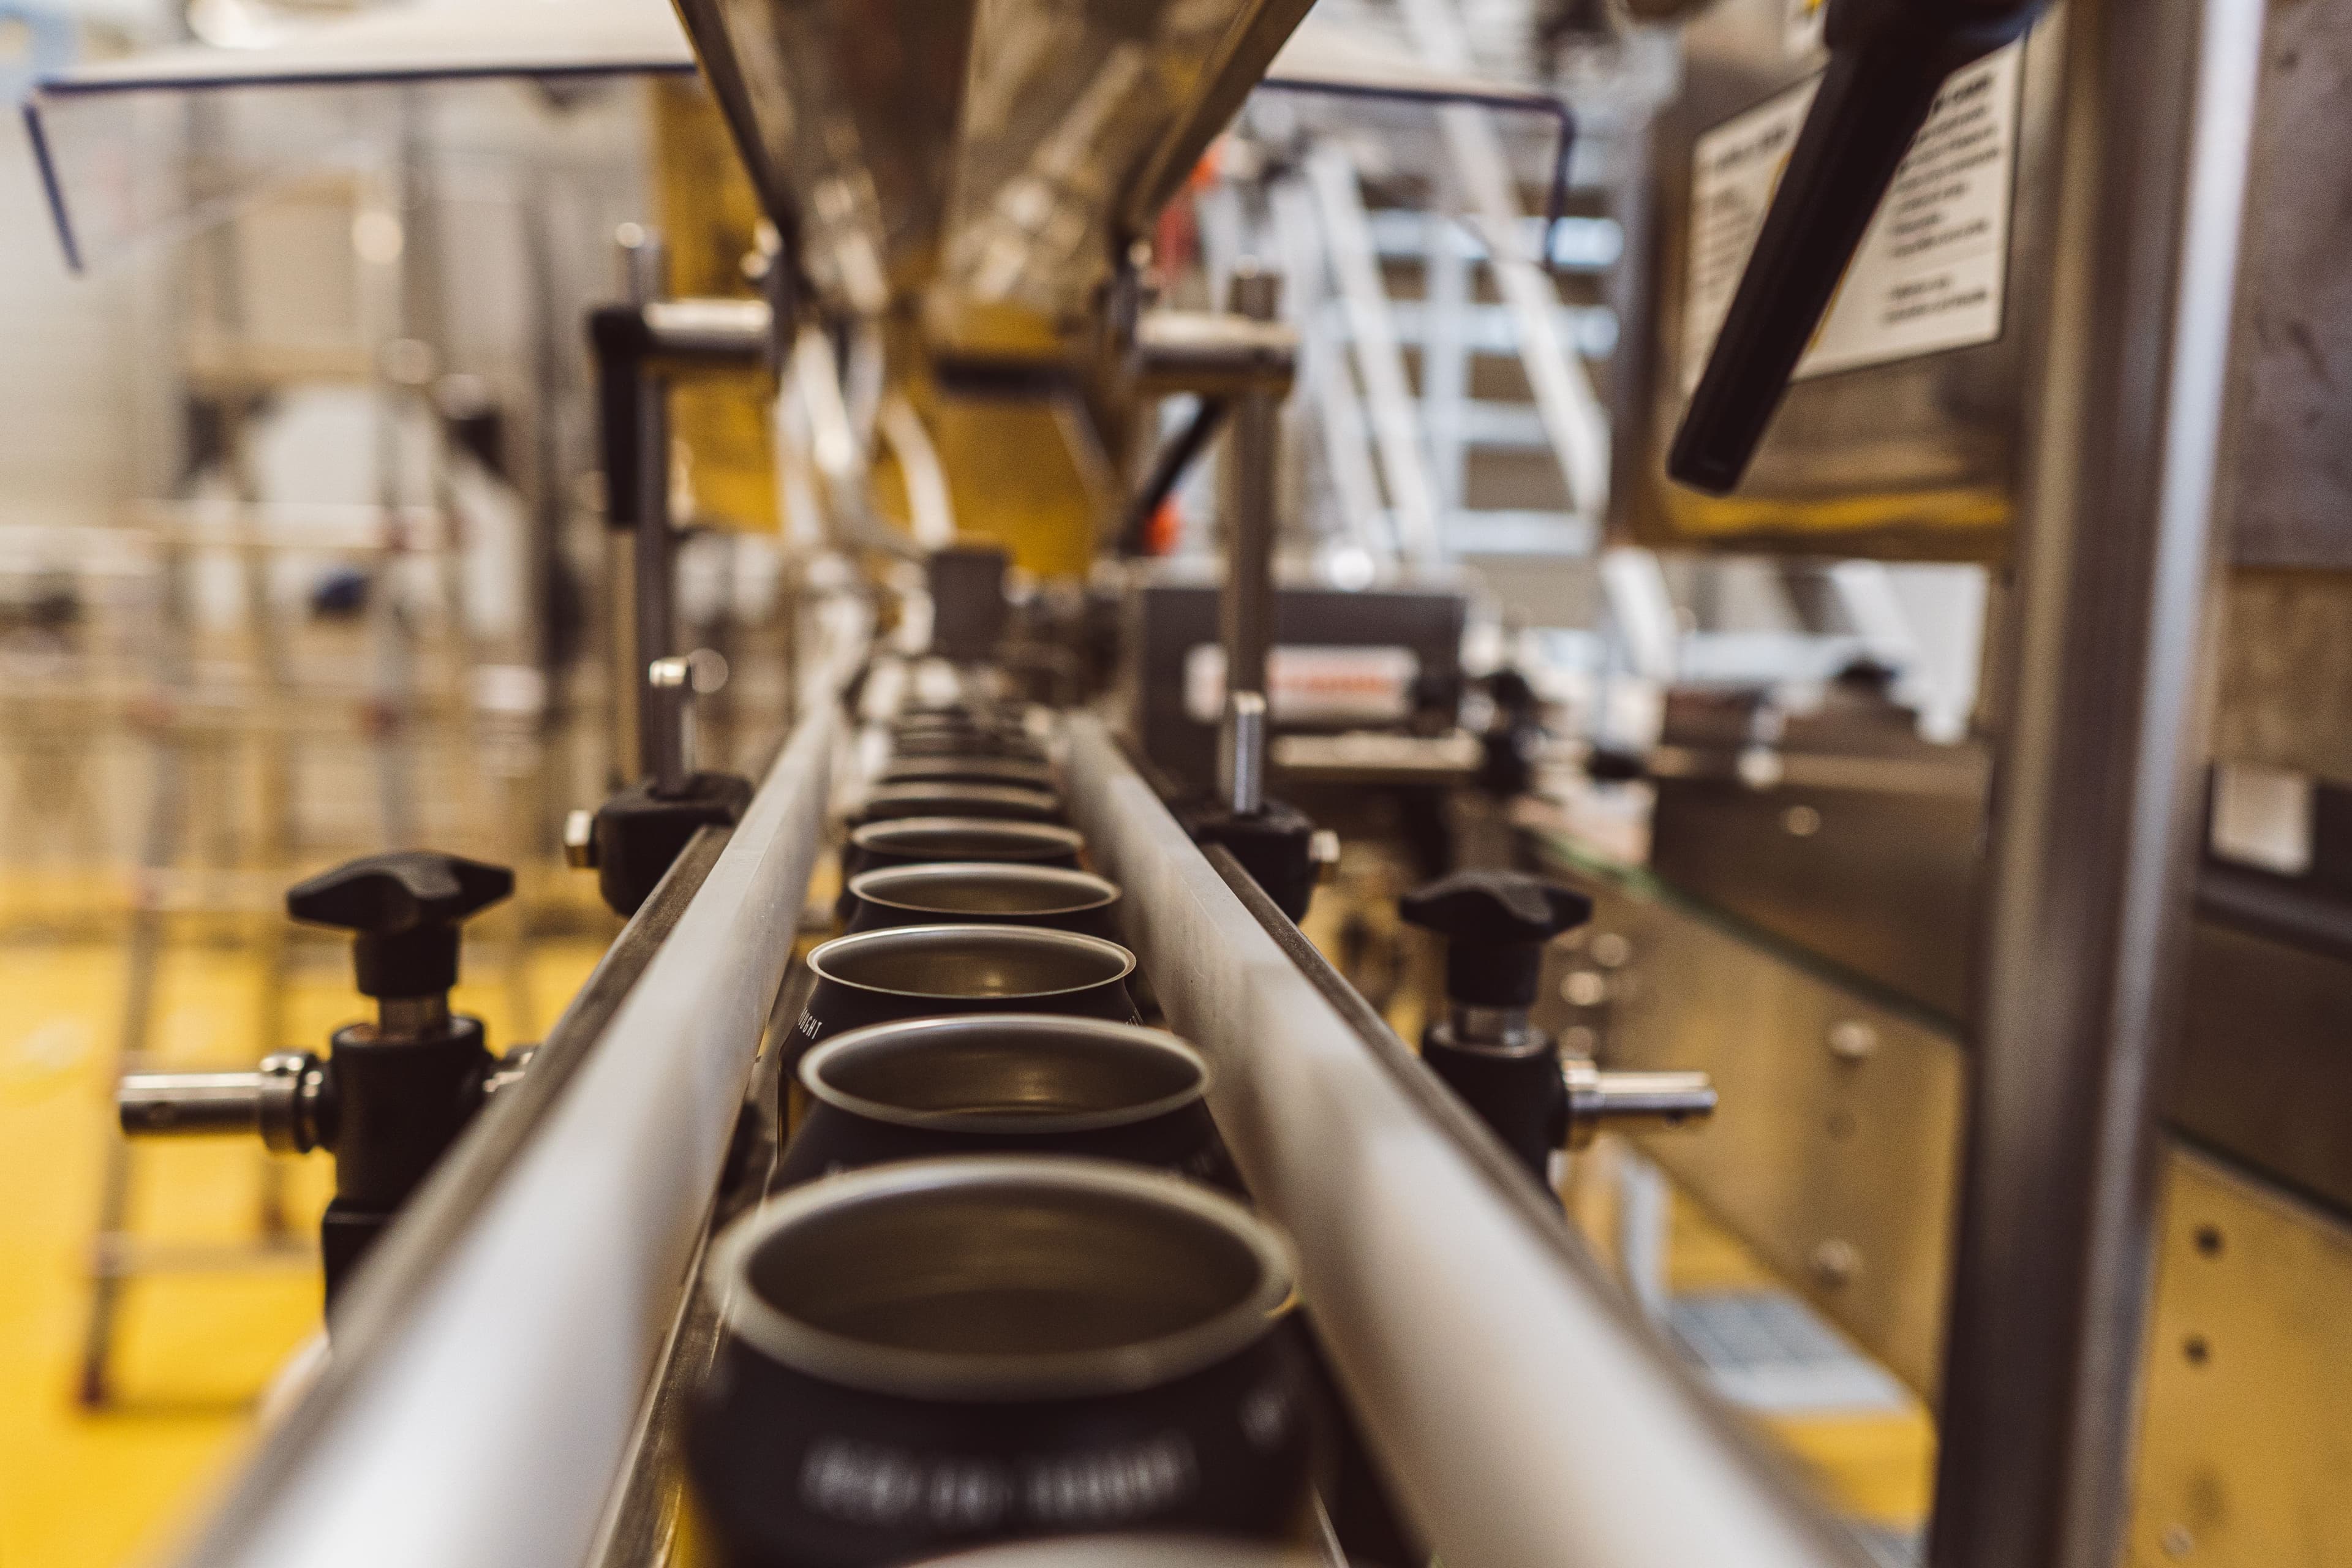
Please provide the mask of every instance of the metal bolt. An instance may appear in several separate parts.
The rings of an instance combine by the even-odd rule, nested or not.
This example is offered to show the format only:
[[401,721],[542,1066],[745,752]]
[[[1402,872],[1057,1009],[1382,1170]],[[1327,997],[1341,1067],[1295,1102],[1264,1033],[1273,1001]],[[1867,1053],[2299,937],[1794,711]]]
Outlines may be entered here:
[[1334,829],[1316,829],[1310,836],[1307,848],[1308,858],[1315,869],[1318,883],[1328,883],[1336,878],[1341,858],[1341,840]]
[[144,1074],[127,1075],[117,1088],[118,1121],[125,1134],[142,1136],[184,1136],[249,1132],[256,1130],[261,1079],[257,1072]]
[[1608,979],[1598,972],[1588,970],[1579,970],[1570,973],[1562,981],[1561,994],[1570,1005],[1580,1007],[1597,1006],[1606,1001],[1608,994]]
[[1268,742],[1268,707],[1263,692],[1238,689],[1227,695],[1220,740],[1220,768],[1229,809],[1236,816],[1255,816],[1264,809],[1265,768]]
[[1591,952],[1593,961],[1602,967],[1612,969],[1622,967],[1632,957],[1632,946],[1629,940],[1620,932],[1601,931],[1594,934],[1591,942]]
[[1588,1147],[1603,1124],[1649,1130],[1677,1127],[1706,1121],[1715,1112],[1717,1095],[1706,1073],[1684,1071],[1601,1071],[1589,1059],[1564,1056],[1560,1065],[1569,1113],[1567,1148],[1577,1152]]
[[594,836],[594,814],[584,808],[576,808],[568,813],[564,824],[562,840],[565,863],[573,869],[593,869],[598,862]]
[[1848,1019],[1833,1024],[1827,1034],[1827,1047],[1835,1058],[1844,1062],[1861,1062],[1874,1054],[1880,1043],[1877,1029],[1865,1020]]
[[132,1074],[121,1079],[117,1095],[119,1121],[126,1134],[183,1136],[257,1132],[268,1148],[280,1152],[305,1152],[320,1144],[321,1100],[326,1091],[324,1067],[317,1057],[299,1052],[278,1052],[267,1057],[254,1072]]
[[1820,832],[1822,823],[1820,812],[1812,806],[1801,805],[1790,807],[1782,816],[1782,825],[1787,834],[1798,837],[1809,837]]
[[1735,765],[1736,775],[1751,789],[1765,790],[1777,786],[1785,775],[1785,764],[1780,753],[1770,746],[1753,744],[1745,748],[1738,753]]
[[2162,1533],[2160,1540],[2161,1548],[2168,1556],[2177,1559],[2188,1556],[2194,1550],[2194,1538],[2187,1528],[2178,1523],[2168,1527]]
[[1843,1239],[1832,1238],[1819,1243],[1811,1253],[1810,1264],[1816,1281],[1824,1288],[1835,1289],[1844,1287],[1859,1273],[1862,1264],[1861,1255],[1852,1244]]
[[636,222],[625,222],[615,230],[615,241],[619,249],[624,288],[632,302],[645,304],[668,292],[668,271],[666,244],[660,231]]
[[650,750],[648,760],[649,781],[653,793],[664,798],[677,798],[690,791],[697,764],[693,702],[695,691],[693,661],[688,657],[667,657],[649,662],[643,698],[646,709],[641,718]]

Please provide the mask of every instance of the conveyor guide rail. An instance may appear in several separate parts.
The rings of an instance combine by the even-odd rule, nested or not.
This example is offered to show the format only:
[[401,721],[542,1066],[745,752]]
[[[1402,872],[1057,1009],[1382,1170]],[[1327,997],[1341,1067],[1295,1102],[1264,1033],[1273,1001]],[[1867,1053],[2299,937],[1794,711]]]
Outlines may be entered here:
[[[1244,878],[1224,875],[1187,837],[1097,722],[1069,722],[1068,795],[1101,869],[1126,886],[1127,928],[1170,1018],[1216,1066],[1213,1107],[1257,1199],[1294,1234],[1318,1330],[1366,1434],[1417,1523],[1450,1568],[1576,1564],[1661,1568],[1736,1561],[1751,1568],[1822,1568],[1863,1560],[1779,1475],[1617,1297],[1557,1215],[1535,1201],[1490,1136],[1436,1092],[1407,1052]],[[689,1278],[761,1034],[784,980],[822,826],[842,719],[829,703],[801,724],[683,910],[657,896],[623,942],[644,942],[646,920],[675,923],[487,1196],[426,1202],[386,1240],[387,1267],[360,1278],[339,1364],[288,1421],[300,1443],[273,1442],[183,1561],[192,1564],[577,1568],[589,1555],[638,1433],[646,1392]]]

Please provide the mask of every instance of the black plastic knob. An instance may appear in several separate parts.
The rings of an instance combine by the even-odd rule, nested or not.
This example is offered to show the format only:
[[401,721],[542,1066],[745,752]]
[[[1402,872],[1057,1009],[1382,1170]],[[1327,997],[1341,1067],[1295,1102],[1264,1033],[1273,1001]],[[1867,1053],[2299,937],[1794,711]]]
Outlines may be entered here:
[[1402,898],[1399,911],[1406,921],[1447,939],[1446,994],[1452,1002],[1478,1006],[1525,1009],[1534,1003],[1545,944],[1554,937],[1591,919],[1592,901],[1580,893],[1522,872],[1490,870],[1456,872]]
[[457,979],[460,921],[511,894],[514,876],[508,868],[430,851],[406,851],[360,858],[298,884],[287,893],[287,912],[299,921],[352,931],[358,990],[373,998],[414,998],[446,994]]
[[1872,219],[1949,74],[2025,35],[2047,0],[1831,0],[1824,30],[1831,58],[1668,457],[1668,475],[1684,485],[1720,495],[1738,485]]

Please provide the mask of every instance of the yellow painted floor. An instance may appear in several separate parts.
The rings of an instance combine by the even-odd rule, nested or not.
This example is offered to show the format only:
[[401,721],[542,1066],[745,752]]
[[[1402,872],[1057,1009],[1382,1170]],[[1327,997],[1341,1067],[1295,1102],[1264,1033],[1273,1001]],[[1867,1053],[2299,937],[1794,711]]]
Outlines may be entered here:
[[[1744,1414],[1829,1508],[1861,1525],[1901,1536],[1924,1526],[1932,1499],[1936,1441],[1932,1416],[1923,1403],[1907,1395],[1895,1406]],[[1785,1289],[1765,1264],[1690,1198],[1674,1192],[1664,1251],[1666,1289],[1676,1297]],[[1605,1137],[1591,1154],[1580,1159],[1561,1192],[1570,1217],[1609,1268],[1617,1268],[1614,1151],[1622,1146]]]
[[[1814,1487],[1839,1511],[1864,1523],[1898,1531],[1915,1531],[1925,1524],[1932,1499],[1936,1441],[1932,1418],[1923,1402],[1907,1398],[1900,1409],[1811,1412],[1759,1417],[1759,1423]],[[1778,1282],[1763,1264],[1695,1204],[1677,1194],[1674,1201],[1668,1242],[1667,1288],[1676,1294],[1774,1286]]]
[[[125,957],[120,942],[92,941],[0,945],[0,1568],[101,1568],[149,1559],[189,1517],[247,1433],[253,1401],[288,1352],[318,1327],[320,1287],[314,1265],[278,1263],[238,1273],[146,1278],[128,1287],[116,1342],[113,1407],[92,1413],[76,1399],[89,1294],[87,1264],[98,1205],[124,999]],[[141,1146],[135,1158],[131,1224],[142,1238],[237,1243],[257,1236],[269,1159],[255,1142],[224,1139]],[[159,1058],[192,1068],[247,1068],[261,1054],[262,963],[248,947],[185,939],[167,952],[157,994],[153,1048]],[[532,1037],[552,1021],[601,952],[601,942],[583,939],[536,944],[520,977],[480,967],[455,1001],[488,1024],[495,1049]],[[307,946],[286,993],[280,1045],[310,1045],[364,1012],[334,946]],[[278,1161],[290,1226],[310,1237],[332,1182],[327,1157]]]

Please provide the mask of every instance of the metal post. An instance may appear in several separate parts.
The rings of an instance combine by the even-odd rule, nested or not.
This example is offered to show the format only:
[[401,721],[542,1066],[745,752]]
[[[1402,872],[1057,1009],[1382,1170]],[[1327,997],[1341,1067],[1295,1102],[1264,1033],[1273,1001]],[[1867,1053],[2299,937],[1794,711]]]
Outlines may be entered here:
[[670,656],[654,660],[648,668],[643,706],[646,778],[656,796],[676,800],[691,793],[697,763],[694,727],[692,660]]
[[[1274,554],[1277,525],[1281,393],[1269,385],[1252,384],[1235,399],[1227,457],[1229,479],[1226,579],[1221,604],[1221,638],[1225,657],[1225,705],[1222,741],[1226,785],[1238,800],[1244,792],[1241,780],[1263,777],[1267,658],[1274,637],[1275,600]],[[1228,310],[1260,322],[1273,321],[1279,309],[1281,278],[1246,260],[1237,266],[1229,283]],[[1254,723],[1244,698],[1257,698]],[[1262,804],[1262,786],[1253,784],[1248,791]]]
[[1228,809],[1236,816],[1253,816],[1264,810],[1267,742],[1267,705],[1263,692],[1236,690],[1228,694],[1221,742],[1220,773]]
[[[607,509],[613,526],[606,531],[607,609],[610,639],[608,671],[613,724],[613,772],[615,786],[645,773],[642,703],[651,655],[640,622],[646,595],[640,588],[640,559],[648,553],[648,539],[658,548],[666,578],[667,519],[667,438],[666,398],[644,396],[648,388],[640,385],[635,460],[625,465],[618,452],[606,453]],[[624,287],[630,303],[643,307],[661,299],[667,289],[667,249],[657,231],[629,222],[616,232]],[[659,517],[661,532],[650,532],[646,504],[651,498]],[[658,614],[667,615],[667,594],[660,595]],[[656,457],[648,478],[647,454]]]
[[[648,366],[639,401],[637,489],[632,552],[633,643],[632,665],[637,713],[637,771],[640,777],[656,776],[675,744],[656,733],[662,700],[654,689],[654,666],[674,652],[674,602],[669,469],[669,408],[666,383]],[[668,272],[666,248],[658,234],[640,229],[634,246],[625,241],[632,302],[647,307],[667,296]]]
[[2063,17],[2066,55],[2059,229],[2049,247],[2050,305],[2034,330],[2044,355],[2029,435],[1988,900],[1979,952],[1978,1042],[1945,1376],[1937,1498],[1929,1559],[1939,1568],[2114,1568],[2123,1538],[2156,1188],[2150,1086],[2176,1012],[2200,796],[2208,590],[2215,561],[2212,492],[2222,418],[2234,278],[2263,19],[2263,0],[2073,0]]

